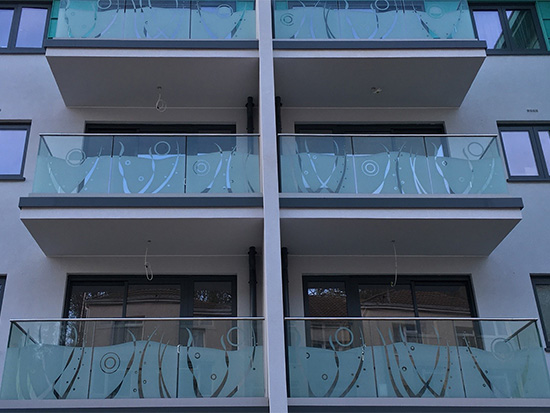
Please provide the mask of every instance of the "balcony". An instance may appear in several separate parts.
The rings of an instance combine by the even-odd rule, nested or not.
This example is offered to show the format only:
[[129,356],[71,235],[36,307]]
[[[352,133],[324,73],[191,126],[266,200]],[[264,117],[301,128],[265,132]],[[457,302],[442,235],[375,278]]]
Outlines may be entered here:
[[120,319],[80,319],[12,321],[2,383],[1,398],[5,406],[10,403],[5,400],[131,399],[161,398],[202,399],[208,404],[208,399],[221,398],[247,398],[243,405],[265,404],[264,373],[262,336],[263,321],[259,318],[234,318]]
[[465,135],[427,135],[284,135],[279,135],[281,204],[281,227],[283,242],[293,253],[308,255],[393,255],[392,240],[396,246],[399,255],[454,255],[485,256],[491,253],[521,219],[522,199],[508,197],[504,165],[495,136]]
[[[507,398],[506,404],[513,406],[516,398],[550,398],[550,379],[535,320],[506,319],[388,318],[288,318],[286,322],[289,390],[290,404],[307,405],[336,405],[327,398],[362,398],[363,405],[373,404],[372,398],[417,398],[480,399]],[[484,403],[477,399],[473,407],[479,408]],[[451,400],[446,403],[450,406],[458,403]],[[399,407],[408,402],[400,401]],[[461,402],[462,409],[467,404]]]
[[255,0],[224,1],[196,0],[182,2],[153,0],[146,2],[126,0],[107,1],[101,0],[56,0],[53,5],[46,56],[66,105],[70,107],[154,107],[157,97],[157,86],[163,87],[163,95],[170,107],[240,107],[245,105],[247,96],[257,97],[258,62]]
[[252,135],[138,135],[43,135],[41,138],[32,194],[20,200],[21,220],[47,256],[88,255],[143,255],[145,245],[151,239],[153,255],[202,255],[210,251],[231,255],[244,253],[250,245],[259,245],[262,238],[262,202],[259,186],[258,136]]
[[175,1],[153,0],[146,2],[137,2],[130,0],[70,0],[54,0],[48,38],[56,40],[163,40],[167,41],[197,39],[221,40],[230,39],[256,39],[256,29],[255,0],[222,1],[218,0],[194,0],[182,2]]
[[485,58],[485,43],[475,39],[472,21],[467,2],[459,0],[445,0],[434,2],[411,0],[400,2],[351,0],[345,1],[300,1],[274,0],[274,50],[277,94],[283,98],[287,107],[459,107],[475,78]]

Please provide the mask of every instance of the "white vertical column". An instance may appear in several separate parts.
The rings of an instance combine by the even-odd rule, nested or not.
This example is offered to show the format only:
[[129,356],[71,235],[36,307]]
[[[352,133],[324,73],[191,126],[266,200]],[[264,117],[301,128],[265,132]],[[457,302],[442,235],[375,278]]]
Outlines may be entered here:
[[264,340],[267,394],[269,398],[270,413],[282,413],[287,411],[286,370],[283,311],[280,225],[279,214],[278,159],[275,108],[275,93],[271,14],[271,0],[256,0],[257,22],[257,31],[259,42],[259,117],[261,180],[263,195],[264,220],[263,249],[263,296],[265,323],[264,328]]

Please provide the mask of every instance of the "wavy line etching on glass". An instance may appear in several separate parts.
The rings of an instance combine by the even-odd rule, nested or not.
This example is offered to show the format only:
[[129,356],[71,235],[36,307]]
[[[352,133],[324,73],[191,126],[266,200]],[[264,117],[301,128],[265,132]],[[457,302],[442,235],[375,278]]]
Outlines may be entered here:
[[419,0],[398,1],[394,0],[305,0],[299,1],[275,0],[274,13],[275,37],[281,39],[353,39],[374,40],[397,39],[474,39],[474,34],[467,2],[462,0],[425,1]]
[[[41,326],[35,336],[26,333],[24,345],[8,349],[9,384],[2,387],[2,398],[6,399],[163,398],[205,398],[263,396],[263,352],[255,331],[256,327],[249,324],[223,322],[227,332],[211,324],[217,322],[197,322],[194,327],[184,327],[185,322],[180,326],[177,321],[166,321],[172,328],[146,326],[148,322],[128,322],[122,321],[113,323],[93,322],[83,326],[74,321],[57,327],[59,338],[64,343],[52,344],[52,340],[43,340]],[[201,345],[206,340],[218,346],[212,347]],[[170,342],[179,335],[179,342]]]
[[54,4],[50,37],[62,39],[149,40],[221,39],[255,39],[255,4],[253,0],[226,1],[222,0],[194,0],[190,1],[172,0],[56,0]]

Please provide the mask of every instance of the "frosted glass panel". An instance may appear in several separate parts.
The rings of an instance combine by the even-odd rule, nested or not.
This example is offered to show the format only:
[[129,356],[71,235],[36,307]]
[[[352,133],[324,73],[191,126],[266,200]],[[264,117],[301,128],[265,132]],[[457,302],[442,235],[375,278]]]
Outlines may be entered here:
[[544,351],[541,347],[535,322],[530,320],[522,321],[463,319],[359,319],[328,320],[321,318],[287,320],[287,343],[289,392],[291,397],[341,397],[456,398],[534,398],[550,396],[550,382],[546,365]]
[[182,319],[158,320],[136,319],[91,320],[19,322],[12,327],[0,395],[0,399],[76,399],[183,398],[264,397],[264,379],[262,333],[262,322],[258,320],[228,319]]
[[259,173],[258,140],[257,136],[222,136],[218,137],[202,136],[156,136],[146,135],[124,136],[100,135],[82,136],[42,136],[40,144],[33,193],[110,193],[117,194],[250,193],[259,192]]
[[152,0],[145,2],[129,0],[55,0],[53,10],[57,12],[51,17],[55,24],[55,29],[49,36],[53,38],[129,40],[174,40],[197,39],[256,39],[255,0],[191,0],[187,1],[175,0]]
[[354,0],[326,1],[307,0],[301,1],[274,0],[274,20],[275,38],[282,39],[363,39],[367,40],[380,39],[474,39],[474,33],[467,2],[458,0],[428,1],[407,0],[399,2]]
[[280,158],[281,192],[286,193],[346,193],[369,194],[495,194],[507,192],[503,163],[495,137],[481,136],[390,136],[386,135],[352,136],[332,135],[316,136],[298,135],[294,136],[282,135],[279,140]]

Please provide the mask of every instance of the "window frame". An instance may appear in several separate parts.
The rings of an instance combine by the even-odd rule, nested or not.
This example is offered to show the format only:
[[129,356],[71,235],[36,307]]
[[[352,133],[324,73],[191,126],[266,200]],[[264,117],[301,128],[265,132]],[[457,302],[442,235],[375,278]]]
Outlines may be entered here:
[[[537,125],[529,124],[521,125],[517,124],[513,125],[507,125],[505,124],[498,127],[499,131],[500,142],[502,149],[502,153],[505,161],[508,178],[507,179],[508,182],[550,182],[550,172],[546,164],[544,154],[540,140],[538,137],[538,132],[543,131],[550,131],[550,125]],[[520,131],[529,133],[529,140],[532,148],[536,166],[538,171],[538,175],[511,175],[510,167],[502,134],[503,131]]]
[[[194,318],[193,312],[194,308],[193,304],[194,286],[194,282],[231,282],[232,305],[230,318],[237,317],[237,288],[237,275],[173,275],[169,276],[155,275],[153,281],[148,281],[144,275],[130,275],[120,276],[104,275],[98,276],[76,275],[69,275],[66,282],[65,299],[63,309],[63,318],[69,318],[70,301],[73,286],[114,286],[116,285],[124,287],[124,295],[121,320],[128,317],[126,316],[127,308],[127,295],[129,285],[162,285],[179,284],[181,296],[179,317],[184,318]],[[219,316],[213,316],[214,319]]]
[[[385,284],[389,285],[394,279],[394,275],[310,275],[302,277],[303,293],[304,317],[310,317],[309,311],[308,292],[308,282],[343,282],[346,294],[347,312],[347,318],[361,317],[359,295],[359,285],[372,284],[374,285]],[[478,314],[474,292],[472,286],[471,277],[467,275],[447,275],[443,276],[423,275],[402,275],[398,277],[397,285],[401,285],[408,284],[412,295],[414,316],[416,318],[423,318],[418,316],[418,306],[416,302],[416,293],[415,284],[424,285],[428,284],[433,285],[462,285],[466,287],[466,291],[468,295],[468,301],[471,313],[471,318],[476,318]]]
[[2,307],[4,294],[6,286],[6,281],[7,277],[5,275],[1,275],[0,278],[0,313]]
[[[508,47],[504,49],[493,49],[487,47],[486,51],[487,55],[531,55],[548,54],[549,52],[547,48],[545,36],[542,30],[538,14],[534,3],[493,3],[470,3],[469,6],[471,18],[475,36],[479,40],[478,30],[474,16],[474,11],[497,11],[500,23],[503,31],[503,35]],[[540,44],[540,49],[523,49],[515,47],[511,29],[506,18],[506,9],[528,10],[532,17],[536,34]]]
[[[533,288],[533,291],[538,312],[540,325],[542,328],[543,335],[542,339],[544,340],[545,348],[545,352],[550,352],[550,331],[547,331],[542,316],[542,310],[536,287],[538,285],[550,285],[550,275],[544,274],[531,274],[531,280]],[[550,325],[550,319],[549,322]]]
[[0,130],[26,130],[26,136],[22,154],[21,167],[19,174],[0,174],[0,181],[25,181],[24,173],[24,169],[26,161],[31,125],[29,124],[24,124],[16,123],[12,124],[8,123],[0,123]]
[[[35,1],[30,0],[24,3],[12,3],[0,4],[0,9],[4,9],[13,10],[13,16],[6,48],[0,48],[0,54],[45,54],[46,49],[45,44],[47,38],[49,27],[49,23],[51,15],[51,1],[47,2],[43,0]],[[17,47],[16,45],[18,32],[21,21],[22,10],[25,8],[46,9],[46,15],[45,24],[41,47]]]

